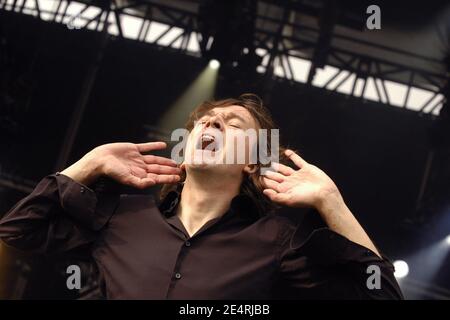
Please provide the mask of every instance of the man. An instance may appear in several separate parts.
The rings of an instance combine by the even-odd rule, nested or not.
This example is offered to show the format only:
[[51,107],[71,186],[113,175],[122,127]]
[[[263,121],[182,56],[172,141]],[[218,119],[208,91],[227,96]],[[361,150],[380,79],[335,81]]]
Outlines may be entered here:
[[[247,129],[275,129],[267,109],[255,95],[243,95],[238,98],[204,103],[193,112],[187,124],[189,132],[184,161],[179,169],[173,160],[144,153],[167,147],[162,142],[105,144],[92,150],[76,163],[61,172],[44,178],[30,195],[18,203],[0,222],[0,237],[8,244],[22,249],[45,253],[63,253],[83,247],[96,263],[102,296],[111,299],[324,299],[398,299],[402,296],[393,274],[393,266],[380,253],[347,207],[335,184],[322,170],[307,162],[291,150],[282,151],[295,167],[273,162],[273,170],[261,175],[262,163],[252,163],[246,155],[244,163],[211,160],[224,160],[235,148],[234,140],[224,139],[222,144],[217,143],[219,136],[242,136]],[[329,227],[316,230],[305,239],[295,224],[288,219],[271,212],[274,204],[292,207],[312,207]],[[95,181],[106,176],[122,184],[142,189],[158,184],[166,184],[160,206],[148,195],[124,195],[94,191]],[[256,146],[245,144],[247,156]],[[201,161],[186,161],[199,156]],[[167,184],[176,184],[172,191]]]

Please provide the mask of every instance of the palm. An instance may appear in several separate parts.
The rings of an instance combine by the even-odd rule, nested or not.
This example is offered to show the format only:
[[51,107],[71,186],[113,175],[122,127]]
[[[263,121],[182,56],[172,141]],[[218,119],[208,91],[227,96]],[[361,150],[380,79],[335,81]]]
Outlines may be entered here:
[[179,180],[180,169],[176,167],[176,163],[169,159],[162,157],[152,155],[142,154],[145,152],[161,149],[166,147],[165,143],[159,142],[152,142],[150,143],[137,144],[129,143],[113,143],[100,146],[97,151],[101,155],[104,164],[103,169],[104,174],[121,183],[135,187],[142,188],[148,187],[160,183],[173,183]]
[[289,150],[289,158],[300,168],[296,171],[290,167],[280,164],[275,165],[276,172],[268,171],[263,179],[266,188],[263,192],[273,201],[280,204],[292,207],[316,206],[327,193],[336,192],[337,188],[334,183],[322,170],[315,166],[308,163],[293,152]]

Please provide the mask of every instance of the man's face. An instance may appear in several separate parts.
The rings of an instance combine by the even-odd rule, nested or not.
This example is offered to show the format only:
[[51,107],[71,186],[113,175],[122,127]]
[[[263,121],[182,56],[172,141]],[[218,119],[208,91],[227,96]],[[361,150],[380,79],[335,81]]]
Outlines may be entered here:
[[[248,169],[248,165],[251,161],[249,153],[255,146],[257,142],[257,131],[259,127],[256,121],[247,109],[241,106],[234,106],[218,107],[211,110],[199,119],[190,133],[187,143],[185,162],[187,172],[191,169],[212,169],[219,170],[224,173],[235,175],[240,175],[245,168]],[[251,137],[250,133],[255,133],[255,136]]]

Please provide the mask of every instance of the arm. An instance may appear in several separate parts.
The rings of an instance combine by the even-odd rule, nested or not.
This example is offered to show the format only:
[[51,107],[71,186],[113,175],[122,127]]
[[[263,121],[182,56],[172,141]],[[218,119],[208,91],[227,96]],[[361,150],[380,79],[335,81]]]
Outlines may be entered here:
[[[266,187],[263,193],[276,203],[292,207],[313,207],[329,227],[313,231],[306,241],[302,241],[298,231],[288,233],[280,254],[280,268],[285,289],[294,293],[290,296],[306,295],[318,298],[343,298],[350,299],[359,298],[382,299],[403,298],[393,273],[394,269],[391,263],[381,255],[367,234],[348,208],[334,182],[321,170],[315,166],[308,163],[291,150],[287,150],[286,154],[298,168],[297,170],[281,164],[275,164],[276,172],[270,171],[262,179]],[[370,272],[374,267],[380,271],[381,283],[380,289],[370,289],[368,283]]]
[[333,193],[328,196],[321,204],[318,208],[318,212],[329,228],[339,234],[356,243],[369,249],[381,258],[381,255],[365,231],[356,219],[350,210],[346,205],[343,199],[339,193]]
[[279,262],[280,276],[275,286],[277,295],[286,299],[386,299],[404,299],[393,273],[394,269],[391,263],[385,258],[381,258],[365,247],[351,241],[328,228],[320,228],[313,231],[306,239],[301,233],[301,228],[290,225],[284,233],[284,241],[280,247]]
[[7,244],[22,250],[40,253],[60,253],[91,242],[96,239],[96,234],[106,223],[112,214],[119,197],[106,196],[98,197],[93,190],[61,174],[54,174],[46,177],[40,181],[31,194],[17,203],[0,221],[0,238]]
[[369,249],[381,257],[374,244],[346,205],[338,189],[334,183],[322,170],[315,166],[308,163],[291,150],[287,150],[286,155],[300,168],[296,171],[290,167],[280,164],[275,165],[277,172],[268,171],[263,181],[266,186],[264,193],[273,201],[280,204],[292,207],[312,207],[318,211],[322,218],[330,229],[354,242],[359,244]]
[[113,213],[118,202],[118,194],[112,194],[99,195],[89,188],[99,176],[107,176],[123,184],[139,188],[145,188],[158,183],[169,183],[179,181],[178,169],[172,160],[142,153],[166,147],[163,142],[141,144],[123,143],[117,143],[100,146],[91,151],[70,167],[60,173],[48,176],[39,183],[31,194],[14,206],[0,221],[0,238],[8,244],[24,250],[49,253],[65,251],[93,241],[101,228],[105,225]]

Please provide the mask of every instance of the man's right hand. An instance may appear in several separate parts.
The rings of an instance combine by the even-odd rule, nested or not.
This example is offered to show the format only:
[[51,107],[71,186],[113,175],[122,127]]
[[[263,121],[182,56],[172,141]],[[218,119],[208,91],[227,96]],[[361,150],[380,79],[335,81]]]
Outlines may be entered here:
[[169,183],[175,183],[179,181],[181,171],[173,160],[166,158],[153,155],[147,155],[143,153],[166,148],[166,143],[162,142],[150,142],[141,144],[125,143],[112,143],[99,146],[88,153],[78,161],[63,171],[61,173],[80,183],[87,185],[92,184],[99,176],[107,176],[123,184],[141,189],[147,188],[156,184]]

